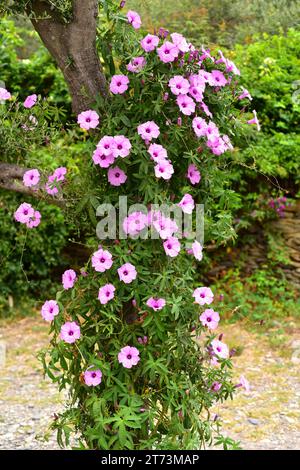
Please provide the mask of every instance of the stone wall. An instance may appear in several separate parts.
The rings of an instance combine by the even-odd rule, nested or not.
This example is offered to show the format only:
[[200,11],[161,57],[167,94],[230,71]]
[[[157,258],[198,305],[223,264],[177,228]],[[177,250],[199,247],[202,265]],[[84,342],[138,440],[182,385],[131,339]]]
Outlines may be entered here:
[[300,289],[300,200],[285,210],[285,217],[272,222],[271,225],[272,230],[277,231],[283,236],[289,257],[289,264],[283,267],[287,278]]
[[250,229],[252,242],[245,243],[243,239],[237,247],[213,250],[215,249],[207,250],[215,253],[211,256],[213,264],[211,269],[205,276],[212,281],[217,278],[221,278],[228,270],[236,265],[241,258],[245,259],[244,263],[238,265],[242,266],[241,271],[241,275],[248,276],[256,270],[268,264],[268,243],[266,235],[267,232],[280,235],[289,261],[278,266],[284,271],[287,278],[294,286],[300,290],[300,199],[290,207],[286,207],[285,216],[268,223],[265,227],[258,226],[254,226]]

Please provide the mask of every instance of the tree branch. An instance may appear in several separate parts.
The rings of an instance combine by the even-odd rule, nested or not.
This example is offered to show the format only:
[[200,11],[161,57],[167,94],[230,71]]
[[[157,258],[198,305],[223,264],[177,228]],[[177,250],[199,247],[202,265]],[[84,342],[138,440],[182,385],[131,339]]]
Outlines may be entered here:
[[53,197],[45,199],[45,192],[40,189],[34,190],[28,187],[24,186],[23,181],[23,177],[24,173],[29,169],[27,168],[21,167],[15,164],[6,163],[0,162],[0,188],[7,190],[18,192],[31,196],[38,199],[43,199],[52,204],[54,204],[60,207],[64,207],[65,203],[65,200]]
[[35,18],[31,18],[32,23],[48,50],[56,61],[64,76],[68,85],[72,98],[72,106],[74,113],[78,113],[89,108],[95,102],[97,94],[107,97],[107,90],[106,81],[96,49],[96,34],[98,10],[98,0],[73,0],[73,20],[66,24],[62,23],[56,13],[52,11],[49,5],[41,0],[33,0],[31,9],[27,14],[34,13]]

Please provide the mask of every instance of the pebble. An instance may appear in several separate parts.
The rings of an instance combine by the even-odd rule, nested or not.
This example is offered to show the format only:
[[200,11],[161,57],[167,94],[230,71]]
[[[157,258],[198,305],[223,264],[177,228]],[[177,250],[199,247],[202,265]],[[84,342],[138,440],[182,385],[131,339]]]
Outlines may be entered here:
[[252,424],[253,425],[259,425],[260,423],[258,419],[252,418],[248,418],[248,422]]
[[298,340],[293,340],[291,344],[291,349],[296,350],[298,350],[299,349],[300,351],[300,340],[296,339]]

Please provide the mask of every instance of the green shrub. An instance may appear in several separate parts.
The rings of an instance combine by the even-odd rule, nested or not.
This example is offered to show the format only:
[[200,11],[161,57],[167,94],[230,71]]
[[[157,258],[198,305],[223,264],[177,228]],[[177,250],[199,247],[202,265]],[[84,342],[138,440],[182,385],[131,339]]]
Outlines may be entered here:
[[[61,252],[67,241],[68,233],[61,210],[44,202],[39,203],[38,208],[45,215],[39,227],[33,231],[25,228],[13,220],[14,211],[24,199],[24,196],[0,191],[0,220],[1,232],[0,255],[0,304],[6,304],[9,294],[17,301],[24,301],[24,297],[33,296],[42,299],[55,291],[55,284],[51,278],[55,268],[55,278],[60,281],[59,273],[63,270],[64,262],[61,256]],[[1,307],[1,315],[9,312]],[[25,198],[30,201],[29,197]]]
[[237,43],[251,42],[253,34],[264,33],[274,34],[280,31],[284,33],[291,27],[295,27],[299,24],[300,0],[184,0],[177,2],[170,0],[127,0],[127,7],[140,12],[148,28],[158,28],[162,26],[174,31],[179,31],[192,41],[205,44],[215,44],[231,48]]
[[[300,31],[290,29],[286,35],[272,35],[264,34],[261,36],[256,36],[253,43],[248,45],[237,45],[235,49],[235,60],[238,64],[240,68],[242,81],[246,87],[251,87],[251,93],[253,97],[253,106],[259,114],[263,132],[268,134],[281,133],[294,133],[299,126],[300,120],[300,105],[299,100],[295,99],[295,90],[296,82],[300,80]],[[300,88],[299,82],[297,87]]]
[[63,107],[70,113],[71,102],[63,76],[57,67],[46,49],[41,43],[37,35],[33,30],[29,22],[21,23],[17,24],[12,20],[5,17],[0,20],[0,81],[5,83],[8,88],[14,93],[19,93],[21,99],[25,99],[28,95],[33,93],[40,94],[45,97],[59,107]]

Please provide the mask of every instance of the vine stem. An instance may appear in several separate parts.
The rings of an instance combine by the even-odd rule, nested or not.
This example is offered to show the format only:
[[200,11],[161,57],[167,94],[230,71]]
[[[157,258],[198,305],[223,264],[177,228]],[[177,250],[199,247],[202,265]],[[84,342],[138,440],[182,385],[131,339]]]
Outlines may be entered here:
[[82,359],[84,363],[86,362],[84,357],[83,356],[82,352],[81,351],[76,343],[74,343]]

